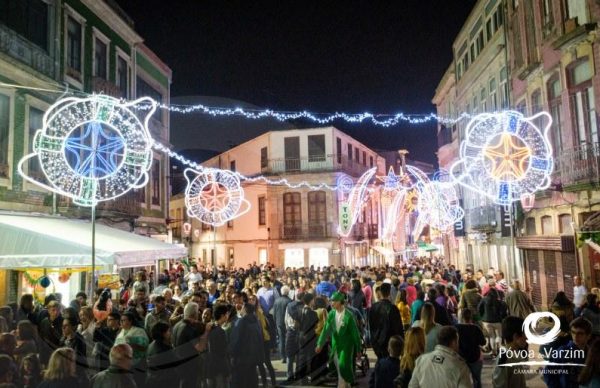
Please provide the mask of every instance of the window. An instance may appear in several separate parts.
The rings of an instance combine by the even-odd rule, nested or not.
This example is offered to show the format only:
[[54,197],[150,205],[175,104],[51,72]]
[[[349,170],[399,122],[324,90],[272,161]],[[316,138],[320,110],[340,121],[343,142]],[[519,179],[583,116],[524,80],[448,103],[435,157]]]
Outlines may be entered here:
[[476,40],[477,46],[477,50],[479,54],[483,51],[484,45],[484,34],[483,30],[480,30]]
[[230,170],[234,172],[236,171],[236,161],[230,161]]
[[509,88],[507,80],[507,70],[506,66],[501,69],[500,74],[500,82],[501,104],[502,109],[507,109],[509,106]]
[[[147,82],[138,76],[136,79],[136,96],[139,98],[146,96],[150,97],[160,104],[163,100],[162,93],[154,88]],[[157,109],[153,115],[156,119],[162,122],[162,109]]]
[[233,220],[228,220],[227,223],[227,227],[228,229],[232,229],[233,227]]
[[266,225],[266,197],[263,196],[258,198],[258,224],[261,225]]
[[293,192],[291,193],[284,193],[284,224],[287,226],[301,226],[301,194],[298,192]]
[[486,22],[486,29],[487,41],[491,40],[492,37],[494,32],[495,32],[492,28],[493,18],[489,18]]
[[572,235],[573,233],[572,218],[571,214],[560,214],[559,217],[559,230],[560,234],[565,234]]
[[201,225],[202,225],[201,228],[203,231],[207,231],[212,229],[210,224],[207,224],[202,222]]
[[301,167],[300,162],[300,153],[299,136],[293,137],[284,137],[284,154],[286,167],[286,171],[299,171]]
[[[548,90],[548,99],[550,112],[552,119],[552,126],[550,132],[554,155],[559,155],[562,150],[562,141],[561,137],[562,129],[562,102],[561,98],[562,88],[558,75],[554,75],[548,82],[547,88]],[[559,168],[558,164],[556,167]]]
[[542,231],[542,235],[550,235],[554,233],[552,222],[552,217],[550,216],[542,216],[541,219]]
[[480,96],[480,100],[481,112],[486,112],[487,110],[487,96],[485,87],[481,89]]
[[[531,98],[531,113],[534,115],[542,111],[543,110],[541,94],[541,89],[537,89],[532,93]],[[540,118],[541,119],[537,119],[535,123],[538,128],[544,128],[542,119]]]
[[[29,106],[28,129],[28,140],[28,153],[33,153],[33,142],[35,134],[37,130],[43,128],[43,117],[44,113],[42,110]],[[38,158],[31,158],[28,162],[28,172],[31,176],[35,176],[37,178],[41,178],[42,174],[42,170]]]
[[541,0],[542,4],[542,21],[544,34],[546,35],[553,23],[553,19],[552,0]]
[[308,212],[309,232],[311,236],[324,236],[326,229],[326,193],[323,191],[312,191],[308,193]]
[[576,135],[578,144],[582,147],[594,144],[598,142],[598,133],[595,109],[594,90],[593,92],[592,78],[593,72],[591,68],[590,62],[587,58],[577,62],[568,68],[570,102]]
[[524,64],[523,52],[522,45],[522,37],[520,23],[520,18],[515,18],[513,22],[513,30],[514,38],[513,36],[514,46],[514,58],[515,68],[517,69],[521,68]]
[[363,160],[363,165],[366,166],[366,151],[364,151],[362,152]]
[[96,37],[94,41],[94,76],[99,77],[97,78],[107,79],[107,66],[108,46],[105,42],[100,39]]
[[128,65],[127,60],[120,56],[117,56],[117,66],[116,83],[121,93],[121,96],[125,98],[129,98],[129,69]]
[[374,163],[373,156],[370,156],[370,167],[371,169],[374,165]]
[[535,218],[531,217],[530,217],[526,219],[526,235],[536,235],[536,225]]
[[355,159],[357,164],[361,163],[360,162],[360,152],[358,147],[355,147]]
[[310,135],[307,137],[308,141],[308,146],[309,162],[320,162],[325,161],[325,135]]
[[497,95],[496,86],[496,82],[495,78],[492,78],[489,82],[489,88],[490,104],[490,108],[493,112],[498,110]]
[[337,162],[338,164],[342,163],[342,145],[341,138],[337,137],[336,140],[336,150]]
[[581,25],[585,24],[589,22],[587,7],[586,5],[586,1],[578,0],[567,0],[568,14],[568,19],[577,19],[577,25]]
[[48,1],[38,0],[2,0],[0,3],[0,22],[28,40],[45,50],[48,50]]
[[10,122],[10,97],[0,94],[0,177],[8,177],[9,173],[8,162],[9,128]]
[[268,166],[268,148],[266,147],[262,147],[261,150],[261,159],[260,164],[261,162],[261,168],[267,168]]
[[160,160],[155,160],[152,166],[152,205],[160,205],[160,197],[161,199],[160,190]]
[[136,195],[137,201],[141,203],[145,203],[146,201],[146,192],[145,187],[141,187],[143,188],[135,189],[134,188],[134,192]]
[[82,61],[81,57],[82,55],[82,25],[72,17],[68,15],[67,22],[67,73],[71,76],[76,78],[81,81]]
[[351,144],[347,144],[347,153],[348,161],[351,163],[353,159],[353,148]]

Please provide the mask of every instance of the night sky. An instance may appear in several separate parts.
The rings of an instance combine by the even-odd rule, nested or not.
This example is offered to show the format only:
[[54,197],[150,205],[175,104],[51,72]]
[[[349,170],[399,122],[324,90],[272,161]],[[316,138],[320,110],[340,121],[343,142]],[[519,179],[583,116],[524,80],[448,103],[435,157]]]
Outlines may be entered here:
[[[425,114],[436,110],[430,101],[443,74],[452,61],[452,43],[474,5],[476,0],[401,0],[380,2],[362,1],[212,1],[116,0],[135,22],[135,27],[146,43],[173,71],[172,96],[197,95],[226,97],[277,110],[323,112],[420,113]],[[373,148],[397,149],[403,147],[410,149],[412,158],[434,162],[436,148],[435,125],[407,125],[385,128],[369,125],[338,122],[333,124]],[[295,124],[307,127],[318,125],[304,122]]]

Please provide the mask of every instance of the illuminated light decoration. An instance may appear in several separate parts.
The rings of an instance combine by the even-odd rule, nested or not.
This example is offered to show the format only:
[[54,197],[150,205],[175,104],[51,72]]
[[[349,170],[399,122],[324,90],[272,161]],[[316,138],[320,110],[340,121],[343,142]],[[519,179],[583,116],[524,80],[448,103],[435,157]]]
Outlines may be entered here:
[[[18,162],[18,172],[24,179],[48,190],[71,198],[75,204],[88,207],[94,206],[99,202],[115,199],[133,189],[145,186],[148,180],[148,173],[152,160],[152,141],[148,128],[148,121],[156,108],[156,103],[148,97],[125,103],[108,96],[94,95],[88,98],[69,98],[61,99],[47,110],[43,118],[43,128],[36,131],[33,141],[33,153],[25,156]],[[37,157],[48,184],[38,181],[24,173],[23,167],[28,160]],[[140,104],[150,107],[142,123],[132,109]]]
[[[297,183],[291,183],[285,178],[273,180],[261,175],[259,176],[248,177],[238,172],[230,172],[235,175],[242,181],[253,182],[263,182],[270,185],[286,186],[293,189],[303,188],[307,188],[311,190],[325,190],[336,191],[339,187],[321,183],[314,186],[306,181],[302,181]],[[193,168],[198,171],[202,171],[205,167],[184,157],[155,140],[153,147],[180,161],[183,164]]]
[[185,192],[185,202],[188,216],[195,218],[206,224],[214,226],[220,226],[248,212],[250,208],[250,204],[244,197],[244,191],[241,186],[239,178],[231,171],[211,168],[205,168],[201,171],[197,171],[189,168],[184,171],[184,175],[188,183]]
[[189,222],[185,222],[183,225],[183,232],[186,236],[190,234],[191,228],[192,227],[190,223]]
[[378,126],[387,127],[395,126],[401,123],[408,123],[416,125],[436,121],[443,124],[448,124],[452,125],[463,119],[472,117],[468,113],[464,113],[456,118],[450,118],[437,115],[433,113],[425,114],[407,114],[403,113],[389,114],[373,114],[368,112],[360,113],[345,113],[341,112],[331,113],[312,113],[307,111],[287,112],[277,111],[269,109],[259,110],[239,108],[231,108],[211,107],[203,104],[191,105],[169,105],[160,103],[159,108],[182,114],[199,113],[209,115],[214,117],[221,116],[240,116],[250,119],[255,120],[267,118],[272,118],[279,121],[284,121],[302,119],[306,119],[319,124],[329,124],[335,121],[340,120],[350,123],[361,123],[369,121],[373,124]]
[[[420,198],[418,204],[419,219],[421,225],[427,224],[443,233],[449,233],[454,224],[463,218],[465,214],[463,209],[459,205],[458,197],[454,185],[450,183],[437,181],[431,181],[425,185],[419,183]],[[417,236],[422,232],[415,227],[414,235]]]
[[391,241],[396,230],[398,222],[404,214],[406,209],[405,204],[405,198],[407,194],[407,190],[399,190],[396,194],[393,200],[391,205],[386,209],[385,219],[385,223],[382,234],[382,239],[386,241]]
[[387,176],[384,179],[384,191],[392,191],[397,190],[400,186],[400,180],[397,175],[396,175],[392,166],[390,166]]
[[521,200],[521,205],[524,211],[529,211],[535,207],[535,194],[531,193],[526,193],[521,195],[520,202]]
[[339,192],[343,194],[349,194],[354,186],[354,183],[352,179],[349,175],[341,173],[338,177],[336,183],[336,187]]
[[355,185],[350,192],[347,200],[345,203],[349,207],[350,221],[348,228],[342,229],[338,224],[338,233],[340,236],[347,237],[350,233],[352,228],[358,219],[364,202],[368,193],[367,186],[369,182],[376,172],[376,168],[374,167],[367,171],[360,177]]
[[[470,121],[466,129],[466,136],[460,147],[460,158],[451,168],[450,173],[453,180],[465,187],[481,194],[501,205],[507,205],[520,200],[523,194],[533,194],[550,186],[550,175],[553,170],[552,148],[549,139],[549,131],[552,121],[551,116],[544,111],[530,117],[525,117],[515,110],[497,113],[486,113],[478,115]],[[538,128],[537,124],[541,119],[546,123],[543,129]]]
[[418,197],[418,193],[417,189],[412,189],[408,191],[408,192],[405,199],[404,204],[405,211],[409,213],[417,211],[417,207],[419,198]]

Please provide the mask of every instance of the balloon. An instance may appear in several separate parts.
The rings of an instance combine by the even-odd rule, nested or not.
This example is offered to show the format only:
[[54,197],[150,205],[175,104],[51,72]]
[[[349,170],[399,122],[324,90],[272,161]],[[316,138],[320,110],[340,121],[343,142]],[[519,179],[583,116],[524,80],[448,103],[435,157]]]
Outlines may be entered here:
[[60,274],[58,278],[59,282],[64,283],[68,282],[70,278],[70,274],[68,272],[64,272]]
[[41,286],[41,287],[46,288],[50,286],[51,282],[50,278],[46,277],[48,276],[42,276],[38,281]]

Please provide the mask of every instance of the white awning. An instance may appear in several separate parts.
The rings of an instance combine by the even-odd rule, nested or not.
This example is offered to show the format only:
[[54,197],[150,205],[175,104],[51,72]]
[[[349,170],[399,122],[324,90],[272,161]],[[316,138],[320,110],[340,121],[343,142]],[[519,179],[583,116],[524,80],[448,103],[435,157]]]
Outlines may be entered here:
[[[0,268],[63,267],[91,267],[91,249],[92,243],[91,222],[43,215],[6,214],[0,214]],[[188,255],[185,248],[96,223],[96,266],[116,264],[121,267],[132,267],[152,265],[159,259],[179,258]]]

